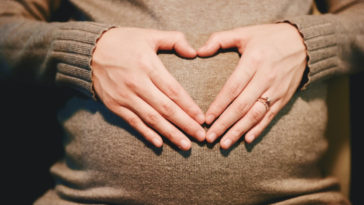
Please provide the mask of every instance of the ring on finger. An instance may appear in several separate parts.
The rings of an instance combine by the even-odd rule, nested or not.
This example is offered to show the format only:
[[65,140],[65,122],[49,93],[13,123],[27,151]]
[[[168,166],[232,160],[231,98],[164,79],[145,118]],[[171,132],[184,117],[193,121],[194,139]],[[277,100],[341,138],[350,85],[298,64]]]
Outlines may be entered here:
[[265,106],[266,110],[267,111],[268,111],[271,103],[271,99],[267,97],[262,97],[258,98],[257,102],[259,102],[263,104]]

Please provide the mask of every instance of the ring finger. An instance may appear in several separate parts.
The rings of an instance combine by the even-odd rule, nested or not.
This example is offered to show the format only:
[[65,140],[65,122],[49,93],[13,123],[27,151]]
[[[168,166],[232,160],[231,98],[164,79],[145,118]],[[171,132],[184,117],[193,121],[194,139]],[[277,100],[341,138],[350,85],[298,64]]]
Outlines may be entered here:
[[230,148],[233,144],[237,142],[242,136],[245,133],[254,126],[261,121],[266,114],[269,110],[270,103],[268,98],[268,102],[266,102],[264,98],[259,98],[244,117],[239,120],[223,137],[220,142],[220,144],[221,148],[226,149]]

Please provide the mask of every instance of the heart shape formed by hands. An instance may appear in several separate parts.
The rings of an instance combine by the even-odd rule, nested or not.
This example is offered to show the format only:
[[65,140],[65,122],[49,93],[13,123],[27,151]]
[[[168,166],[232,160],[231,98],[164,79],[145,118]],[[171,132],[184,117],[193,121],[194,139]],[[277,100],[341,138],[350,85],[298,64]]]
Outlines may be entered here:
[[[296,90],[302,78],[306,63],[306,52],[302,38],[294,26],[286,23],[246,27],[217,33],[212,35],[203,47],[196,51],[190,46],[182,33],[176,32],[151,30],[136,28],[115,28],[108,31],[99,39],[92,60],[93,83],[96,94],[109,109],[127,122],[153,144],[159,148],[163,143],[160,133],[183,150],[188,150],[191,146],[191,141],[182,131],[199,141],[213,142],[226,131],[220,143],[222,149],[227,149],[248,131],[245,138],[246,142],[252,142],[263,130],[284,105],[288,102]],[[157,55],[157,50],[175,50],[177,54],[185,58],[206,57],[214,55],[219,49],[226,49],[236,47],[242,56],[233,72],[220,92],[210,106],[205,115],[182,86],[167,70]],[[209,124],[213,123],[206,134],[201,125],[205,122]],[[270,101],[262,101],[257,99],[269,96]]]

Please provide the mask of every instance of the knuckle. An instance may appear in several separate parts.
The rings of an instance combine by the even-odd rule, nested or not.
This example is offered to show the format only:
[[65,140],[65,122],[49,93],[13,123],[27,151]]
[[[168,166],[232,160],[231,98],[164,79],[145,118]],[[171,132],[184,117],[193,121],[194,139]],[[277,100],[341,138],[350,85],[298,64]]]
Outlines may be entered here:
[[103,104],[108,107],[111,108],[115,107],[118,103],[117,102],[118,100],[109,96],[105,97],[103,97],[102,100]]
[[191,132],[189,133],[194,133],[196,134],[201,128],[201,126],[199,124],[192,120],[186,120],[184,123],[186,127],[186,130],[189,131]]
[[172,84],[166,86],[166,93],[169,97],[170,98],[173,100],[177,100],[181,92],[181,90],[178,86],[170,85]]
[[218,111],[223,110],[223,108],[221,104],[222,103],[217,103],[217,102],[213,104],[206,114],[207,115],[211,115],[215,117],[219,116],[220,112]]
[[247,109],[248,105],[248,103],[244,101],[242,102],[237,102],[235,108],[235,112],[243,112]]
[[236,129],[232,129],[230,132],[230,137],[231,135],[230,139],[233,141],[238,138],[241,137],[242,133],[242,130],[238,128],[234,128]]
[[184,123],[178,126],[183,130],[184,134],[185,133],[189,135],[195,135],[199,129],[200,128],[193,123],[194,122],[188,121],[184,121],[186,122],[182,122]]
[[117,94],[116,92],[116,96],[114,96],[115,99],[117,103],[122,104],[120,105],[124,105],[126,101],[130,99],[131,97],[130,93],[126,91],[124,90],[126,89],[118,89]]
[[250,66],[255,67],[259,67],[264,61],[264,51],[263,51],[260,49],[256,49],[252,51],[251,51],[248,60],[249,58],[249,62]]
[[238,83],[232,83],[229,87],[229,91],[228,96],[229,94],[230,99],[232,99],[239,95],[240,94],[242,89],[241,88],[242,86]]
[[127,123],[134,128],[140,127],[139,126],[139,119],[136,117],[130,117],[127,119]]
[[255,122],[260,120],[264,115],[265,109],[264,107],[259,108],[255,107],[256,108],[252,109],[250,115],[251,119],[255,121]]
[[161,113],[166,116],[173,116],[176,112],[176,110],[175,110],[173,105],[170,103],[166,102],[162,102],[160,105],[161,109]]
[[145,116],[145,121],[149,124],[154,127],[155,126],[159,124],[159,118],[157,114],[153,113],[146,113]]
[[272,82],[276,79],[276,75],[273,71],[271,72],[266,73],[265,77],[267,82]]
[[120,106],[121,105],[122,107],[125,103],[125,101],[129,96],[124,93],[120,94],[118,93],[120,92],[117,92],[113,94],[103,98],[102,101],[105,106],[112,110],[113,110]]
[[[126,87],[132,90],[136,90],[138,87],[138,83],[136,82],[138,82],[137,78],[133,76],[129,76],[129,77],[124,79],[124,83]],[[122,93],[123,92],[119,93],[121,95]]]
[[160,73],[157,69],[147,68],[145,69],[147,69],[146,72],[149,77],[153,79],[160,75]]
[[182,138],[175,130],[175,128],[174,130],[171,126],[171,128],[164,128],[165,130],[164,136],[173,142],[173,141],[177,142],[178,140],[178,139]]
[[230,127],[230,124],[226,121],[222,121],[218,123],[215,128],[216,128],[215,130],[220,133],[224,132],[226,129]]
[[241,72],[241,76],[246,76],[250,77],[253,76],[254,73],[256,69],[253,67],[254,68],[250,67],[246,67],[242,69]]
[[151,72],[152,68],[151,70],[150,62],[149,64],[147,60],[146,61],[147,56],[146,58],[144,55],[139,57],[140,58],[138,62],[137,61],[137,66],[142,70],[144,71]]
[[188,109],[190,110],[188,111],[190,116],[197,117],[195,118],[199,117],[200,113],[201,114],[199,110],[199,109],[193,107],[195,106],[190,106],[192,107]]

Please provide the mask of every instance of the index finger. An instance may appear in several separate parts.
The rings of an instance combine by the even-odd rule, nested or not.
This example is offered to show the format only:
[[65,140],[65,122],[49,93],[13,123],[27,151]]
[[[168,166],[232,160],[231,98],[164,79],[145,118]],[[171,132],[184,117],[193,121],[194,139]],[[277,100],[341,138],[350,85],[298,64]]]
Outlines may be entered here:
[[154,70],[149,73],[149,77],[156,86],[190,116],[200,124],[204,123],[205,117],[201,109],[200,108],[180,84],[168,71],[164,66],[160,59],[159,60],[158,56],[154,62]]
[[225,84],[217,96],[209,107],[206,113],[206,123],[211,124],[217,117],[221,115],[221,114],[234,99],[239,95],[255,73],[255,70],[248,66],[243,56],[240,60],[238,65]]

